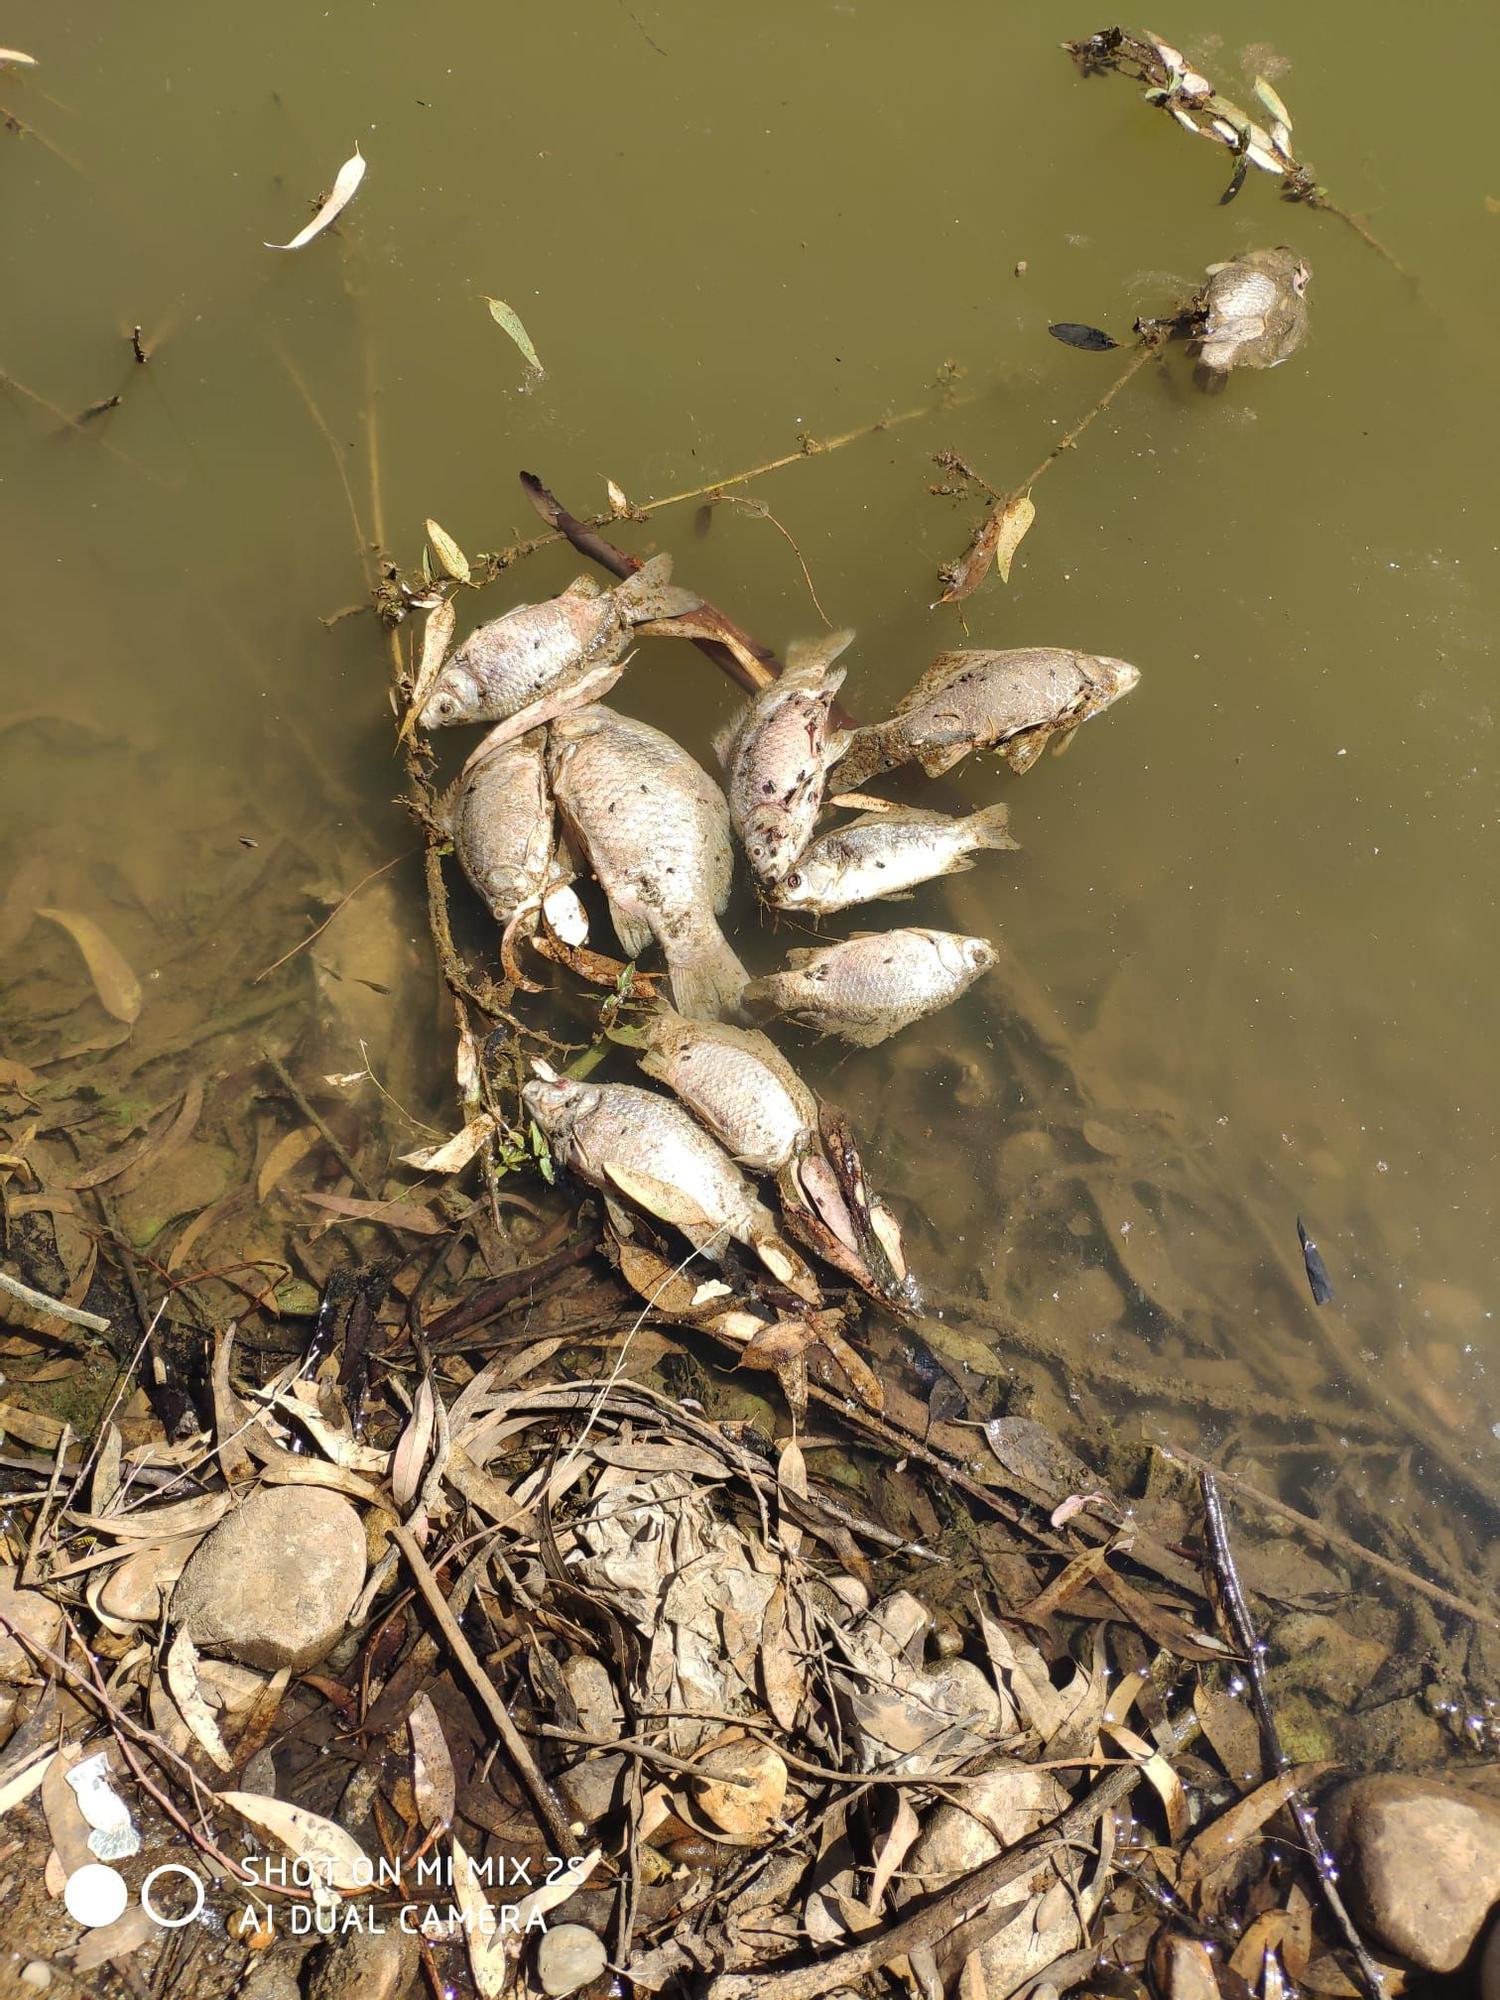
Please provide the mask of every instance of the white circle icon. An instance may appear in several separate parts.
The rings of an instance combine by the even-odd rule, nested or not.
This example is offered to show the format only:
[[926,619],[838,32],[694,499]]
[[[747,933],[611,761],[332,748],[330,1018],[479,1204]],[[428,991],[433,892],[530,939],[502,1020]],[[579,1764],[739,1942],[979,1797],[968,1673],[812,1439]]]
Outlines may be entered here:
[[72,1873],[66,1881],[63,1898],[66,1909],[76,1922],[87,1928],[99,1928],[115,1922],[125,1911],[128,1900],[128,1889],[125,1879],[116,1869],[103,1863],[93,1862],[84,1865]]
[[[205,1898],[203,1881],[196,1871],[181,1864],[162,1864],[150,1871],[141,1884],[140,1903],[147,1916],[161,1928],[178,1928],[193,1922],[203,1910]],[[179,1876],[186,1879],[193,1891],[192,1907],[184,1914],[174,1915],[160,1911],[152,1902],[152,1889],[162,1877]]]

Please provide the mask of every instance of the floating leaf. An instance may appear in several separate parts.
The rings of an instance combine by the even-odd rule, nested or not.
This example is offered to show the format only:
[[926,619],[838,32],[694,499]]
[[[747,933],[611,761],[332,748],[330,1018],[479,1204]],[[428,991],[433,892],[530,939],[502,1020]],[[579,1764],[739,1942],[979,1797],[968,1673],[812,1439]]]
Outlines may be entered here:
[[226,1805],[286,1847],[293,1856],[305,1860],[313,1874],[330,1888],[350,1891],[368,1887],[374,1878],[374,1865],[353,1838],[338,1824],[307,1809],[288,1804],[278,1798],[253,1792],[227,1791],[214,1795],[219,1804]]
[[1290,132],[1293,122],[1291,115],[1275,90],[1264,76],[1256,75],[1252,86],[1255,95],[1271,115],[1272,119],[1280,123]]
[[605,482],[612,515],[616,518],[627,516],[631,510],[626,495],[616,482],[611,479]]
[[56,908],[39,908],[36,914],[68,930],[82,954],[101,1003],[114,1018],[131,1025],[141,1012],[142,996],[139,982],[121,953],[92,919],[84,915]]
[[513,341],[528,364],[539,378],[545,374],[545,370],[522,322],[514,310],[502,301],[485,294],[485,301],[492,317]]
[[462,583],[470,583],[471,571],[466,555],[453,538],[435,521],[429,518],[425,523],[427,535],[447,575]]
[[17,50],[0,48],[0,66],[10,65],[37,66],[37,59],[30,55]]
[[469,1164],[495,1130],[495,1121],[489,1112],[483,1112],[468,1122],[458,1134],[436,1147],[419,1149],[400,1157],[403,1163],[425,1172],[456,1173]]
[[1049,325],[1048,332],[1062,343],[1084,351],[1105,351],[1116,347],[1120,344],[1104,330],[1083,323],[1062,322]]
[[404,742],[415,725],[452,641],[456,620],[456,610],[451,600],[443,599],[431,610],[424,627],[421,657],[408,711],[403,721],[400,737]]
[[1003,582],[1008,582],[1011,566],[1016,550],[1034,521],[1036,509],[1029,495],[1020,495],[1009,501],[1001,512],[999,532],[995,552],[995,566]]
[[265,243],[264,247],[280,251],[298,250],[324,230],[342,213],[352,199],[364,176],[367,164],[356,145],[355,153],[340,168],[331,191],[310,223],[286,244]]

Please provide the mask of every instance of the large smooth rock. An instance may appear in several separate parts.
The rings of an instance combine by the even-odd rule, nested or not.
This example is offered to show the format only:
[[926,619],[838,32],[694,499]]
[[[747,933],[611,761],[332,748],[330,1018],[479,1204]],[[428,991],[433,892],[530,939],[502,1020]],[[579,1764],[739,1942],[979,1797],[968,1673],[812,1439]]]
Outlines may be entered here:
[[597,1979],[606,1970],[607,1954],[603,1942],[595,1933],[578,1924],[562,1923],[547,1930],[539,1941],[536,1954],[536,1974],[543,1991],[556,2000],[573,1993]]
[[257,1491],[208,1533],[174,1586],[170,1618],[201,1648],[258,1669],[307,1668],[322,1659],[343,1634],[366,1575],[365,1537],[360,1515],[347,1499],[324,1488],[280,1487]]
[[1500,1892],[1500,1807],[1477,1795],[1430,1780],[1387,1775],[1362,1778],[1342,1786],[1319,1812],[1323,1831],[1341,1866],[1340,1885],[1355,1917],[1378,1942],[1422,1969],[1443,1973],[1455,1969],[1468,1954]]

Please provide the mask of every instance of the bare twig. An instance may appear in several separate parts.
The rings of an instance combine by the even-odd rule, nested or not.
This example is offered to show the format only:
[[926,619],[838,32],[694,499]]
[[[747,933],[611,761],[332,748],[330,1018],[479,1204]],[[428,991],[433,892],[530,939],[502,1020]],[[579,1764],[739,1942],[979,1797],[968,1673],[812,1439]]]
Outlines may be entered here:
[[407,857],[403,854],[395,857],[371,870],[344,895],[326,918],[296,944],[251,979],[248,984],[253,985],[259,983],[307,947],[334,921],[361,890]]
[[320,1114],[316,1111],[278,1057],[268,1050],[262,1050],[262,1059],[271,1070],[296,1109],[316,1130],[366,1199],[376,1202],[380,1199],[356,1163]]
[[[1277,1775],[1289,1770],[1291,1761],[1284,1752],[1265,1684],[1264,1653],[1235,1565],[1215,1475],[1208,1471],[1199,1474],[1214,1570],[1226,1623],[1245,1656],[1252,1698],[1268,1764]],[[1300,1791],[1292,1790],[1287,1800],[1314,1866],[1326,1906],[1342,1932],[1358,1964],[1362,1978],[1375,2000],[1385,2000],[1385,1980],[1359,1933],[1338,1890],[1334,1865],[1324,1846],[1311,1805]]]
[[0,1288],[25,1306],[54,1315],[70,1323],[98,1333],[109,1331],[111,1321],[107,1318],[93,1314],[44,1294],[0,1269]]

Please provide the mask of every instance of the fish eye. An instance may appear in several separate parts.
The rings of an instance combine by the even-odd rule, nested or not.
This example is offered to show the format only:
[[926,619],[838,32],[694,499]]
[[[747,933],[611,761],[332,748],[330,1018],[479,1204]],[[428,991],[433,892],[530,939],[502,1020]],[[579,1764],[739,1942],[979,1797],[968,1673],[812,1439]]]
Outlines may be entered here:
[[787,878],[786,886],[790,889],[795,890],[801,887],[803,879],[800,872],[794,871]]

